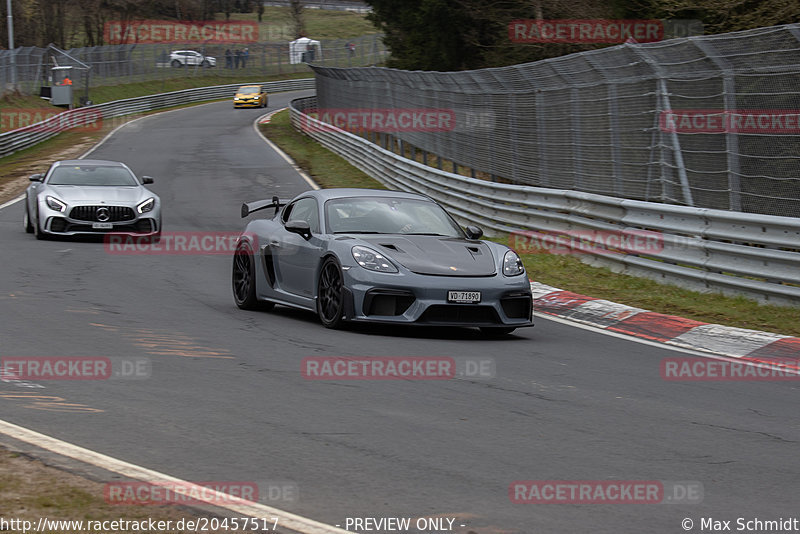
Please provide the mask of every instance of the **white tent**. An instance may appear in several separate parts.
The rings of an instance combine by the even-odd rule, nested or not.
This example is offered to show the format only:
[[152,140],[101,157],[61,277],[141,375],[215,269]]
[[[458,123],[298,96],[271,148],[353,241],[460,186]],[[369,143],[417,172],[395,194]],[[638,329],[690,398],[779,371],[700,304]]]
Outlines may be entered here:
[[302,37],[290,42],[289,47],[290,63],[294,64],[306,62],[310,62],[322,60],[322,48],[320,42],[306,37]]

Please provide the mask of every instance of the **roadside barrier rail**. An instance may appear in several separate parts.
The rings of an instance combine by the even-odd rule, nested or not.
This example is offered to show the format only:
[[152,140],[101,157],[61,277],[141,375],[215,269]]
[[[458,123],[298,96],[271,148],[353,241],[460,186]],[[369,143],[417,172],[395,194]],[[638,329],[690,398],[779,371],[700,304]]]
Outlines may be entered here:
[[[126,99],[65,111],[40,122],[0,134],[0,158],[33,146],[62,132],[77,127],[90,128],[109,119],[137,113],[141,113],[185,104],[233,97],[236,91],[243,83],[189,89]],[[252,82],[262,84],[268,93],[302,90],[315,88],[315,80],[310,78],[264,82]]]

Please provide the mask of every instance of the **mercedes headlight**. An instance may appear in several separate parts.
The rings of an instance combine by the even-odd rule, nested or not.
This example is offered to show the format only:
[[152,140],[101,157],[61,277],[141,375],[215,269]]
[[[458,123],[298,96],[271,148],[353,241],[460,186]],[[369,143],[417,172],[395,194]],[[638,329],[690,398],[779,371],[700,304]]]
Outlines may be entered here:
[[59,212],[63,212],[66,210],[67,206],[65,203],[52,196],[46,196],[46,204],[52,209]]
[[524,273],[524,266],[519,256],[514,251],[510,250],[506,252],[503,261],[503,273],[507,276],[515,276]]
[[138,213],[145,213],[150,211],[153,209],[155,202],[155,198],[152,197],[137,205],[137,209]]
[[394,266],[390,260],[378,252],[366,247],[360,246],[354,246],[352,249],[352,255],[356,262],[363,268],[373,271],[388,273],[395,273],[399,270]]

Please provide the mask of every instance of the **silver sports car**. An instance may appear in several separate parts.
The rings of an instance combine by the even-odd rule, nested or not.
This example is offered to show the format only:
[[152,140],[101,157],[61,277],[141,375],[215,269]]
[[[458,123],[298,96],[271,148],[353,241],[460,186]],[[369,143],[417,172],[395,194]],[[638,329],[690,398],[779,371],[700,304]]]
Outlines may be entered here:
[[515,252],[501,244],[480,240],[483,231],[471,225],[463,230],[442,207],[426,196],[398,191],[359,189],[328,189],[302,193],[287,203],[276,198],[243,204],[242,217],[263,209],[275,210],[269,217],[251,220],[238,240],[233,260],[232,282],[235,302],[242,309],[270,309],[277,304],[315,311],[325,327],[336,328],[346,321],[400,324],[465,326],[478,327],[488,335],[504,335],[518,327],[532,326],[532,299],[530,286],[522,262]]
[[67,236],[76,235],[96,235],[106,233],[118,233],[159,236],[161,231],[161,209],[159,197],[142,185],[153,183],[152,177],[144,177],[141,183],[130,169],[123,163],[99,160],[64,160],[53,163],[46,174],[35,174],[30,177],[31,185],[27,188],[24,221],[25,230],[40,239],[53,235]]

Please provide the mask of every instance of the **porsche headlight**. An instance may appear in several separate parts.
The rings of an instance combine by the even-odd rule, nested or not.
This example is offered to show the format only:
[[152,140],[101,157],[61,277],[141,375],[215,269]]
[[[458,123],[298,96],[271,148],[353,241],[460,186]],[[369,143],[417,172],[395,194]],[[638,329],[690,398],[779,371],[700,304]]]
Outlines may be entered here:
[[152,197],[137,205],[137,209],[138,213],[145,213],[150,211],[153,209],[155,202],[155,198]]
[[352,255],[356,262],[362,267],[369,270],[387,273],[395,273],[399,271],[385,256],[369,248],[361,246],[354,246],[352,249]]
[[59,212],[63,212],[66,210],[67,206],[65,203],[52,196],[46,196],[46,202],[47,206],[54,210]]
[[506,253],[503,260],[503,273],[507,276],[515,276],[524,273],[524,267],[520,258],[514,251],[509,250]]

